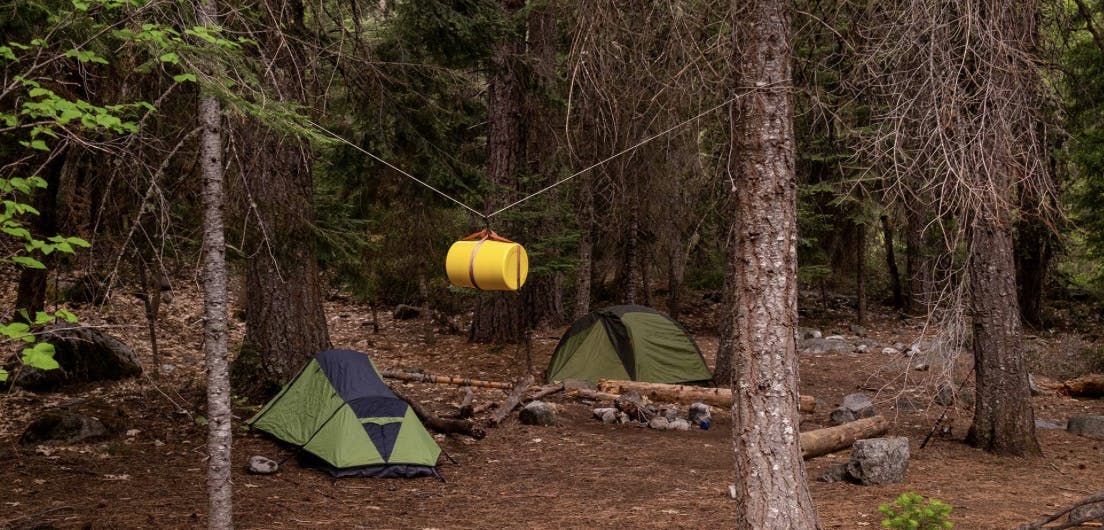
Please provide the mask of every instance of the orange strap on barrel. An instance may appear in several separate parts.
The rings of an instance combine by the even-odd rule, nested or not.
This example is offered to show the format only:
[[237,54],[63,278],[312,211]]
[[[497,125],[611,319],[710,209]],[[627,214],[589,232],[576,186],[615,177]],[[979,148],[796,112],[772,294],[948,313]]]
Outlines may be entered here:
[[[467,241],[477,239],[479,240],[472,250],[469,263],[469,280],[474,288],[482,290],[477,283],[474,270],[474,264],[477,252],[483,243],[488,240],[518,244],[510,240],[499,235],[492,230],[488,229],[484,229],[477,232],[470,234],[461,240]],[[521,262],[520,253],[517,259],[517,282],[520,286],[520,276]]]

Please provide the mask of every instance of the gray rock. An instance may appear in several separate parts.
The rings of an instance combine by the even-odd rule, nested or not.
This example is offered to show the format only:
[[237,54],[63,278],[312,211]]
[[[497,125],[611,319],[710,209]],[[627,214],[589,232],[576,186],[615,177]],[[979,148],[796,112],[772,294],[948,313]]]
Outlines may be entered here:
[[899,351],[905,351],[907,348],[905,344],[901,342],[896,342],[893,344],[893,348]]
[[670,405],[670,406],[659,407],[659,415],[664,416],[669,422],[673,422],[675,420],[679,417],[679,410],[678,406]]
[[519,413],[519,420],[524,424],[531,425],[550,426],[555,424],[555,412],[553,406],[547,402],[539,401],[532,401],[523,407]]
[[711,413],[709,405],[699,402],[695,402],[690,405],[688,413],[688,419],[691,423],[698,424],[705,420],[711,420]]
[[892,347],[887,347],[882,349],[882,354],[887,355],[896,356],[894,355],[898,355],[902,352],[900,350]]
[[616,414],[617,409],[610,407],[604,407],[598,408],[593,409],[593,414],[595,418],[600,419],[604,417],[608,413],[612,413]]
[[669,421],[668,426],[668,430],[673,430],[686,431],[690,430],[690,424],[686,419],[678,418],[672,421]]
[[417,307],[404,304],[399,304],[394,310],[392,315],[394,320],[408,320],[417,318],[422,314],[422,309]]
[[1104,416],[1093,416],[1083,415],[1081,416],[1070,416],[1067,426],[1067,431],[1076,435],[1093,438],[1104,439]]
[[848,480],[850,476],[847,470],[849,464],[845,462],[834,465],[816,479],[821,482],[831,483],[840,482]]
[[868,350],[868,346],[865,344],[858,344],[854,350],[854,352],[859,353],[864,353]]
[[660,416],[655,416],[649,421],[648,426],[653,429],[661,430],[665,430],[668,428],[669,422],[666,417]]
[[872,402],[869,397],[864,394],[858,393],[846,395],[842,404],[830,414],[830,419],[833,424],[838,425],[854,421],[861,418],[871,417],[875,415]]
[[909,451],[908,438],[902,437],[857,440],[853,445],[850,461],[847,465],[847,472],[852,480],[863,485],[871,485],[900,483],[904,481],[910,455]]
[[39,339],[53,345],[55,349],[54,359],[60,365],[59,369],[45,371],[27,367],[21,370],[15,384],[31,390],[51,390],[65,385],[106,380],[118,380],[139,375],[142,371],[137,355],[130,347],[113,337],[97,329],[66,324],[46,327]]
[[797,335],[798,333],[798,339],[804,340],[807,339],[817,339],[822,337],[822,333],[820,330],[811,328],[798,328]]
[[945,383],[940,385],[935,396],[935,401],[938,405],[947,407],[952,406],[955,402],[955,393],[952,386]]
[[798,342],[798,349],[803,352],[812,353],[848,353],[854,350],[854,345],[842,339],[842,337],[836,338],[817,338],[805,339]]
[[1036,429],[1067,430],[1067,424],[1065,423],[1054,422],[1046,420],[1036,419],[1035,424]]
[[255,455],[250,458],[248,470],[253,474],[268,475],[276,473],[279,469],[278,463],[270,459],[263,456]]
[[165,374],[169,374],[176,370],[176,366],[172,364],[162,364],[161,366],[160,364],[160,369],[161,373]]
[[921,353],[921,351],[919,343],[914,343],[905,350],[904,349],[905,356],[912,357]]
[[52,411],[43,415],[29,425],[19,439],[20,444],[29,446],[40,445],[69,445],[99,441],[108,438],[112,434],[107,427],[99,418],[75,412]]
[[867,329],[864,326],[856,324],[850,324],[849,329],[851,333],[857,336],[861,337],[865,337],[867,333]]
[[613,424],[619,422],[619,415],[614,409],[610,409],[600,417],[601,421],[605,424]]

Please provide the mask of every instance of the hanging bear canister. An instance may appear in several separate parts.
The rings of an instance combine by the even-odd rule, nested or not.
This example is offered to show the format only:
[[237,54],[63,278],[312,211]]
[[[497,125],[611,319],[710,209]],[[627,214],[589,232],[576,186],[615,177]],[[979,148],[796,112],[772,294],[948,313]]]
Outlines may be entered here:
[[526,252],[521,245],[500,236],[491,230],[485,229],[456,242],[450,247],[446,259],[446,271],[451,284],[459,287],[472,288],[487,291],[516,291],[521,288],[526,279],[528,271],[528,260]]

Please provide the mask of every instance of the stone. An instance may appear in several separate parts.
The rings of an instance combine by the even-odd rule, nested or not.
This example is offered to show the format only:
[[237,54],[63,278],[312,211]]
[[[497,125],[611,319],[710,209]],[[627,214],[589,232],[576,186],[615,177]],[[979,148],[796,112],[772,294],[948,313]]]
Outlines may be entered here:
[[408,320],[418,318],[422,312],[421,308],[416,307],[405,304],[399,304],[394,310],[392,315],[394,320]]
[[648,422],[648,426],[653,429],[661,430],[665,430],[668,428],[669,422],[666,417],[660,416],[655,416]]
[[98,329],[67,324],[45,327],[38,340],[52,344],[55,349],[54,359],[61,368],[52,370],[39,370],[29,366],[22,369],[14,383],[30,390],[51,390],[67,385],[108,380],[117,380],[137,376],[143,372],[136,353],[127,345]]
[[798,333],[798,339],[804,340],[807,339],[817,339],[823,336],[821,331],[817,329],[809,328],[798,328],[797,335]]
[[952,406],[955,402],[955,394],[952,386],[945,383],[940,385],[936,393],[935,401],[938,405],[947,407]]
[[892,356],[898,355],[902,352],[901,351],[895,348],[891,347],[886,347],[882,349],[882,354]]
[[896,342],[893,344],[893,348],[901,352],[905,351],[907,348],[905,344],[901,342]]
[[865,337],[867,333],[867,329],[863,326],[858,324],[849,324],[849,331],[853,334],[860,337]]
[[100,418],[81,413],[68,411],[52,411],[46,413],[30,424],[19,438],[19,443],[26,446],[45,445],[69,445],[101,441],[110,437],[112,433]]
[[1104,439],[1104,416],[1094,416],[1083,415],[1079,416],[1071,416],[1068,421],[1067,428],[1068,432],[1081,436],[1092,438]]
[[161,366],[160,364],[160,369],[161,373],[165,374],[169,374],[176,370],[176,366],[172,364],[162,364]]
[[605,424],[611,424],[618,423],[620,418],[618,413],[614,410],[611,409],[606,412],[600,417],[601,421]]
[[659,415],[664,416],[669,422],[673,422],[675,420],[679,417],[679,407],[672,405],[670,406],[660,407],[659,411]]
[[256,455],[251,457],[250,457],[248,469],[251,473],[263,475],[268,475],[276,473],[279,469],[278,463],[270,459],[263,456]]
[[856,393],[845,396],[842,404],[830,414],[830,419],[833,424],[838,425],[854,421],[861,418],[871,417],[875,415],[872,402],[869,397],[864,394],[859,393]]
[[864,353],[868,350],[868,346],[865,344],[861,344],[857,345],[854,351],[856,353]]
[[850,462],[847,465],[847,473],[853,481],[863,485],[894,484],[903,482],[907,471],[910,454],[909,450],[908,437],[888,437],[858,440],[853,444]]
[[550,426],[555,424],[555,412],[553,406],[549,403],[537,400],[530,402],[521,409],[519,413],[519,420],[524,424],[529,425]]
[[849,353],[854,349],[854,345],[842,339],[842,337],[836,338],[816,338],[804,339],[798,342],[797,346],[800,351],[810,353]]
[[709,405],[699,402],[694,402],[689,407],[687,420],[694,424],[700,424],[703,420],[707,421],[711,419],[711,413]]
[[1067,430],[1067,424],[1063,422],[1061,423],[1047,420],[1035,419],[1035,425],[1037,429]]
[[848,463],[844,462],[832,466],[816,479],[821,482],[832,483],[845,481],[849,480],[850,476],[847,471]]
[[904,354],[909,357],[912,357],[921,353],[920,345],[919,343],[915,343],[904,350]]
[[610,407],[603,407],[601,408],[597,408],[593,409],[594,418],[601,419],[608,413],[616,414],[617,409]]
[[668,421],[668,430],[689,431],[690,429],[690,422],[681,418],[677,418],[672,421]]

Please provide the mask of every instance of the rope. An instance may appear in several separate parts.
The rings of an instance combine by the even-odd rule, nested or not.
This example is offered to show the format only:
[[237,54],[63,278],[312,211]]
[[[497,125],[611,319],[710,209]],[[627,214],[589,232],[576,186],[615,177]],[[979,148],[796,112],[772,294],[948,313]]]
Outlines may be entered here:
[[477,210],[385,160],[316,123],[310,120],[306,121],[331,137],[349,146],[409,178],[460,206],[475,214],[486,221],[495,216],[520,204],[559,186],[573,179],[672,132],[732,103],[741,96],[735,96],[692,117],[644,139],[562,179],[486,215]]

